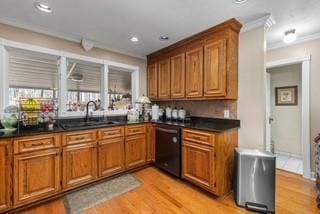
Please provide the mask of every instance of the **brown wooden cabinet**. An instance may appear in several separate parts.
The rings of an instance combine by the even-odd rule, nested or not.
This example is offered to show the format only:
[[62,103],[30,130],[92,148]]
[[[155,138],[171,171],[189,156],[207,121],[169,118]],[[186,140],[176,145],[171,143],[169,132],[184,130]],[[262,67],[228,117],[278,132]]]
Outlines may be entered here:
[[63,188],[70,188],[90,182],[95,180],[97,176],[97,145],[96,141],[80,144],[67,146],[63,148]]
[[146,136],[145,134],[141,134],[143,135],[138,135],[126,137],[125,142],[125,162],[126,168],[132,168],[141,165],[145,164],[146,162]]
[[184,98],[185,96],[185,53],[181,54],[171,57],[171,98]]
[[8,209],[11,205],[11,200],[10,200],[12,184],[11,181],[12,168],[11,167],[11,141],[2,140],[1,142],[0,140],[0,212],[1,212]]
[[124,140],[121,136],[121,138],[114,138],[106,140],[103,140],[99,142],[98,155],[98,164],[99,168],[98,173],[100,177],[110,176],[116,173],[118,173],[124,170],[125,168],[125,158],[124,160],[125,155]]
[[186,97],[192,98],[193,97],[201,97],[203,94],[203,48],[199,47],[186,52]]
[[147,127],[147,159],[148,162],[152,161],[155,162],[155,147],[156,129],[156,125],[154,124],[148,124]]
[[[238,71],[239,33],[242,25],[235,19],[231,19],[225,22],[194,35],[153,53],[147,56],[149,68],[149,77],[148,81],[149,95],[153,100],[207,100],[217,100],[225,99],[234,100],[238,98]],[[158,82],[151,78],[159,62],[164,65],[158,68],[160,73]],[[171,74],[170,89],[167,85],[168,80],[165,76],[161,74],[160,69],[164,70],[163,74]],[[154,87],[158,87],[162,92],[158,91],[158,97],[151,91],[156,91]],[[169,71],[167,70],[168,58],[170,58],[171,65]],[[169,90],[171,91],[170,96],[167,95]]]
[[215,174],[214,176],[215,171],[214,167],[215,163],[214,156],[214,149],[210,147],[197,144],[186,141],[183,141],[183,148],[182,159],[183,165],[182,172],[183,178],[195,184],[210,190],[214,190],[215,184]]
[[222,39],[217,41],[209,42],[204,46],[204,96],[208,97],[221,96],[225,96],[227,91],[226,82],[227,75],[226,72],[226,55],[227,57],[226,50],[226,39]]
[[61,179],[60,168],[60,149],[52,149],[39,152],[28,153],[20,155],[14,155],[14,205],[31,202],[41,198],[49,196],[60,191],[60,183]]
[[149,98],[156,99],[158,96],[158,68],[156,63],[155,63],[148,66],[148,85],[148,94]]
[[170,59],[166,59],[161,61],[158,63],[158,98],[161,99],[166,99],[170,98]]
[[234,150],[237,146],[238,140],[238,134],[237,130],[231,130],[226,132],[218,133],[201,131],[190,129],[183,129],[182,138],[183,138],[182,157],[182,177],[196,185],[201,187],[219,196],[222,196],[230,192],[232,188],[233,168]]

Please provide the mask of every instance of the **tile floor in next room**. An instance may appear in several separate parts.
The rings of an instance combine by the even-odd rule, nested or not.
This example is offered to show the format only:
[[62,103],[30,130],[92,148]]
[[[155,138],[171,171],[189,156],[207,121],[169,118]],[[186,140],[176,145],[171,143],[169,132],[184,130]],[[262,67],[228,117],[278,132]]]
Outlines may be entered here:
[[275,152],[276,158],[276,168],[291,172],[302,175],[303,173],[303,162],[302,157],[288,153],[279,152]]

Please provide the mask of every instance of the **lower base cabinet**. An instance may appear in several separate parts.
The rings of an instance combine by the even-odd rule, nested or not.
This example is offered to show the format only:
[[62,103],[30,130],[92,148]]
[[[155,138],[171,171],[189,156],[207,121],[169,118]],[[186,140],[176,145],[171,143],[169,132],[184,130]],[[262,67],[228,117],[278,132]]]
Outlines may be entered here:
[[214,165],[215,164],[213,148],[208,147],[210,146],[199,145],[190,142],[184,141],[183,146],[182,153],[182,157],[183,167],[182,172],[183,178],[197,185],[212,191],[214,191],[215,184]]
[[61,190],[60,183],[61,178],[60,175],[60,160],[61,158],[60,153],[60,149],[52,149],[39,152],[17,155],[14,158],[14,171],[13,175],[14,181],[14,204],[16,205],[24,203],[31,202],[36,200],[50,195],[57,192]]
[[97,178],[97,146],[96,141],[92,141],[92,142],[74,145],[67,146],[63,148],[63,189],[68,189],[80,185],[93,181]]
[[149,162],[155,162],[155,150],[156,132],[156,125],[154,124],[148,124],[147,127],[147,160]]
[[146,135],[144,134],[140,135],[138,135],[126,137],[125,142],[125,162],[126,168],[132,168],[137,166],[142,165],[146,163]]
[[3,140],[5,141],[0,141],[0,212],[1,212],[8,209],[11,205],[10,195],[11,195],[11,167],[11,143],[12,142],[8,141]]
[[113,138],[115,139],[110,139],[101,141],[99,142],[98,153],[98,173],[99,177],[104,177],[113,175],[122,171],[125,169],[125,156],[124,139],[122,138]]

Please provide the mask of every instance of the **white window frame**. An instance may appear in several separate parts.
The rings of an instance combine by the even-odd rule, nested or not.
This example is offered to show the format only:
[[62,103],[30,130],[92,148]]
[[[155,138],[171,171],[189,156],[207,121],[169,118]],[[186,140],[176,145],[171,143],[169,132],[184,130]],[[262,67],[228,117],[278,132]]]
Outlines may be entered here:
[[[108,82],[108,77],[109,69],[113,69],[121,71],[131,72],[132,86],[132,104],[134,107],[134,101],[138,99],[140,88],[140,80],[139,67],[137,66],[126,64],[108,60],[85,56],[64,51],[47,48],[9,40],[0,38],[0,112],[3,112],[4,108],[9,105],[9,98],[8,93],[9,89],[8,68],[8,49],[13,48],[19,50],[24,50],[51,55],[59,57],[59,97],[58,95],[59,103],[59,115],[63,117],[80,116],[84,116],[85,112],[67,112],[66,103],[67,105],[67,81],[66,77],[67,73],[67,59],[80,60],[78,61],[93,63],[102,65],[101,74],[101,100],[102,104],[106,109],[109,105]],[[105,115],[109,116],[114,115],[123,115],[127,114],[127,110],[116,110],[114,111],[106,110],[104,111],[93,112],[94,115]]]

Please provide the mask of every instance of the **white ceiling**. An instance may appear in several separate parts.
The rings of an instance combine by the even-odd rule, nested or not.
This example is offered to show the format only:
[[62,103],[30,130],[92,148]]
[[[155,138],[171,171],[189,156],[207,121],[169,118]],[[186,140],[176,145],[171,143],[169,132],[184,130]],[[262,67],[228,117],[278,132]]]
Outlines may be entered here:
[[[43,14],[35,10],[33,5],[36,0],[0,0],[0,22],[6,23],[74,40],[86,38],[94,41],[97,46],[136,56],[143,57],[152,52],[176,42],[184,38],[213,26],[233,17],[245,24],[271,13],[276,21],[268,35],[268,46],[281,41],[284,31],[295,27],[298,38],[320,32],[320,0],[250,0],[242,5],[233,4],[231,0],[109,0],[38,0],[47,3],[53,8],[53,13],[49,15]],[[128,39],[132,36],[138,36],[140,40],[136,45]],[[160,41],[159,37],[163,35],[171,37],[169,41]]]

